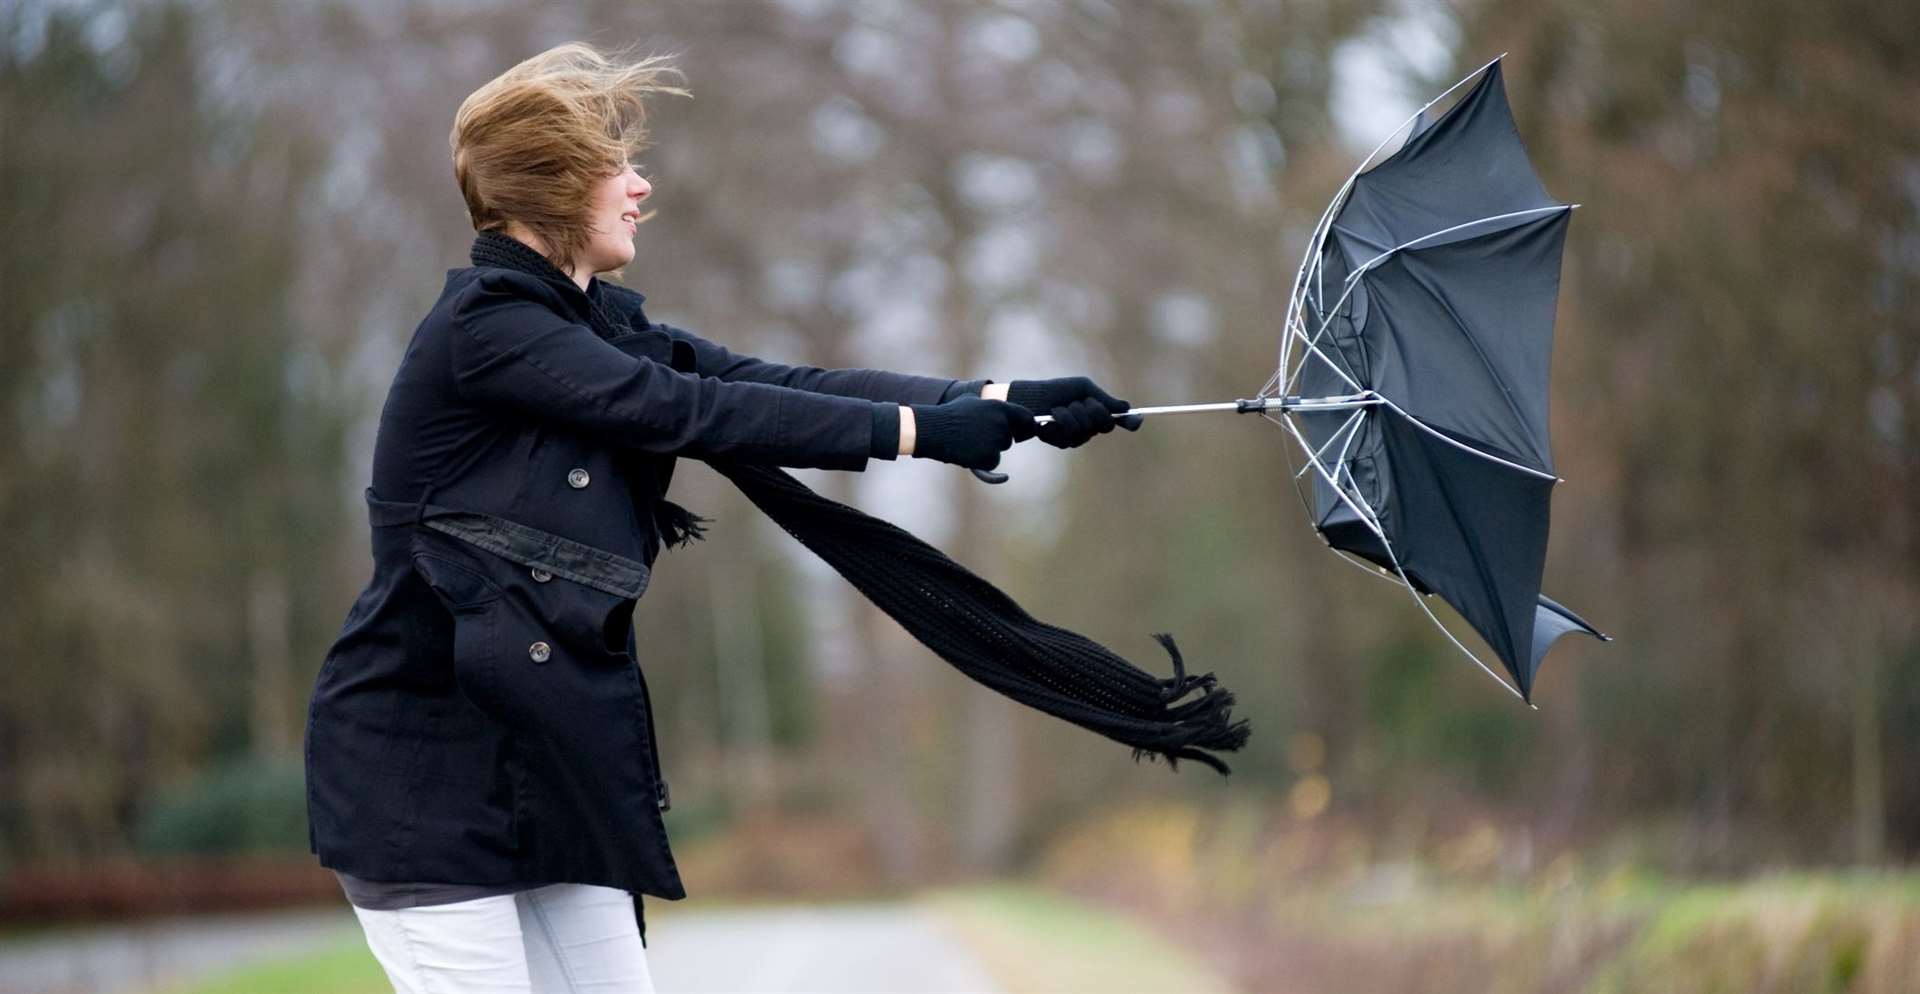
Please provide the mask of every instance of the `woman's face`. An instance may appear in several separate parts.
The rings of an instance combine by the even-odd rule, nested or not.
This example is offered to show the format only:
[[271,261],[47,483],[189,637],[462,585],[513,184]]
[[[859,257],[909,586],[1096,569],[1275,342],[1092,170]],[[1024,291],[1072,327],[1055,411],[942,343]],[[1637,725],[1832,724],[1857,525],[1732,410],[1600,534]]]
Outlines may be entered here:
[[611,271],[630,263],[635,255],[633,239],[637,233],[637,217],[641,213],[639,205],[651,192],[651,184],[637,172],[631,163],[627,163],[619,173],[602,180],[593,192],[590,218],[593,235],[581,260],[590,273]]

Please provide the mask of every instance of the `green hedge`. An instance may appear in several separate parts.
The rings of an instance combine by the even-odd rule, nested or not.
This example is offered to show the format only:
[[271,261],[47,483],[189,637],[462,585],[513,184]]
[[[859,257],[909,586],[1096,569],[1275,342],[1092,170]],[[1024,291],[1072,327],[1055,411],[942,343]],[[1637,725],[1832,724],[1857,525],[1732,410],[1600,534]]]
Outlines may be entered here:
[[158,792],[144,808],[135,829],[135,845],[143,854],[220,854],[307,851],[308,840],[303,767],[298,761],[272,761],[249,758],[215,765],[191,781]]

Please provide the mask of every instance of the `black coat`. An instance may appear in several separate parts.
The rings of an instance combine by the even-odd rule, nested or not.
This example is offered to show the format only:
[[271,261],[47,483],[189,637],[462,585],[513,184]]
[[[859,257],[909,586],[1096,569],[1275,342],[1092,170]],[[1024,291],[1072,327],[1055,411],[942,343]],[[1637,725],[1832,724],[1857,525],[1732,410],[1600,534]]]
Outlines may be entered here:
[[[863,470],[874,438],[873,402],[936,403],[981,383],[862,369],[827,370],[762,362],[644,316],[642,294],[594,279],[588,288],[507,269],[475,265],[448,271],[444,289],[406,348],[379,421],[369,501],[374,569],[317,676],[305,736],[311,847],[324,865],[370,880],[489,884],[581,882],[661,897],[685,896],[660,815],[667,804],[643,671],[662,647],[636,640],[630,618],[661,543],[654,516],[677,455],[713,456],[794,466]],[[605,338],[590,326],[590,299],[627,326]]]

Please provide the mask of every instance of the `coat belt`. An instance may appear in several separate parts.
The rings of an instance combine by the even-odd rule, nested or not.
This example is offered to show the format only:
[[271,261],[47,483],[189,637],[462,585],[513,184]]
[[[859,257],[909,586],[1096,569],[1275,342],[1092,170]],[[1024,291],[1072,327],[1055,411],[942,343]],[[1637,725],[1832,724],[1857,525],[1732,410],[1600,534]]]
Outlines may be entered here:
[[447,534],[530,568],[536,568],[618,596],[638,599],[647,585],[651,570],[642,562],[495,515],[420,501],[390,501],[377,498],[370,487],[365,493],[373,528],[418,524]]

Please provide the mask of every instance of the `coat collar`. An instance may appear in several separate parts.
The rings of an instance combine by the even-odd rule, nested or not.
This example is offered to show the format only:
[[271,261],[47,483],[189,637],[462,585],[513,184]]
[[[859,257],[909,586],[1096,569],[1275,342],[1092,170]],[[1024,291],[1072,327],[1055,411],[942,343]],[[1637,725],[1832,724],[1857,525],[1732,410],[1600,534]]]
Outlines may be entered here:
[[[610,339],[629,332],[636,326],[627,319],[626,308],[615,305],[606,284],[593,275],[584,290],[567,274],[530,246],[502,232],[482,231],[477,233],[468,253],[474,265],[516,270],[539,278],[558,289],[590,316],[592,327],[601,337]],[[645,295],[623,286],[622,291],[631,297],[632,318],[643,328],[650,325],[640,308],[645,299]]]

